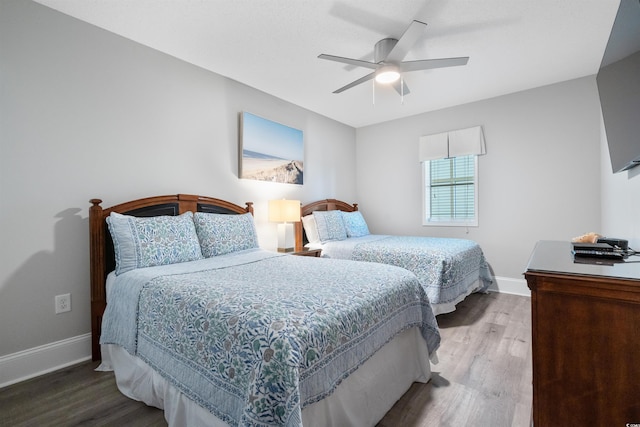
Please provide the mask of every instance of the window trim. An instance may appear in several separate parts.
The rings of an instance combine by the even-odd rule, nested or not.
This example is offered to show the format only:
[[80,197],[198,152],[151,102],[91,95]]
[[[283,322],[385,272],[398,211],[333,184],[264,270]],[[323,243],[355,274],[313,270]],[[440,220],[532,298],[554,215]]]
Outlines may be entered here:
[[427,179],[430,169],[429,170],[431,160],[422,161],[422,196],[423,200],[422,205],[422,226],[443,226],[478,227],[479,220],[478,222],[479,213],[478,208],[479,204],[478,199],[479,176],[478,171],[478,156],[474,154],[474,218],[470,219],[463,219],[457,220],[449,218],[448,220],[429,219],[430,207],[430,190],[431,186],[427,184]]

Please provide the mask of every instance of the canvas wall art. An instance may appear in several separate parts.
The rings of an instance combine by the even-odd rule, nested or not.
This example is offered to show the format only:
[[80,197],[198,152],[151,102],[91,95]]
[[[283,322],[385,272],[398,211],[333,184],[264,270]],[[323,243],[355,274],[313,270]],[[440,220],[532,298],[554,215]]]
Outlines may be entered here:
[[247,112],[242,112],[240,116],[240,157],[239,174],[240,178],[246,179],[303,185],[303,163],[304,155],[303,132],[299,130],[266,119]]

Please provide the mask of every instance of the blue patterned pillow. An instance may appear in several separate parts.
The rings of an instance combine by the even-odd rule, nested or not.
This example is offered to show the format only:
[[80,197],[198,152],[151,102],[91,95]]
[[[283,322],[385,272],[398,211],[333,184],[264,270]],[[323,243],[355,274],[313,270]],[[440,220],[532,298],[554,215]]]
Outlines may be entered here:
[[254,221],[252,214],[248,213],[235,215],[204,213],[199,212],[194,214],[194,221],[203,256],[207,258],[247,249],[257,248],[258,244]]
[[370,234],[368,227],[362,215],[359,211],[349,212],[344,212],[343,210],[342,215],[345,226],[346,232],[348,237],[360,237],[365,236]]
[[117,275],[133,269],[191,261],[203,258],[193,221],[193,213],[187,212],[178,216],[135,217],[112,212],[106,220],[114,243]]
[[343,240],[347,238],[346,230],[342,216],[341,211],[337,210],[330,211],[316,211],[312,213],[316,221],[317,228],[320,241],[323,242],[335,240]]

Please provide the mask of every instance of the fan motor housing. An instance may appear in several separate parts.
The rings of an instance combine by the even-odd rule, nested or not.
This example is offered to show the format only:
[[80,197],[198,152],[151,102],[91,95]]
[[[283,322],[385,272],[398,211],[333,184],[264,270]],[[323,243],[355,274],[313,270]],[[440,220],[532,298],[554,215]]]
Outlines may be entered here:
[[398,40],[393,38],[386,38],[379,41],[375,44],[374,51],[374,62],[379,63],[384,61],[390,52],[393,48],[398,42]]

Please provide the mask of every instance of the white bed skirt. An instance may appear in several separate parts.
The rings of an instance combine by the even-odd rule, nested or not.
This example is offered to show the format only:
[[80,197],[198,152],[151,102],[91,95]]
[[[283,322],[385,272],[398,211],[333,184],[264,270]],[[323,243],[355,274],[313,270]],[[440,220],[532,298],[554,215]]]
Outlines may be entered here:
[[442,314],[445,314],[453,312],[456,310],[456,305],[464,300],[468,296],[473,293],[478,291],[482,287],[480,280],[478,280],[469,287],[465,293],[459,296],[455,300],[445,303],[435,304],[431,304],[433,312],[435,316]]
[[[430,362],[427,348],[418,328],[411,328],[393,339],[338,386],[334,393],[322,400],[304,408],[302,412],[303,425],[307,427],[350,426],[374,426],[409,388],[413,382],[428,382],[431,376]],[[125,395],[130,398],[164,410],[165,418],[170,426],[206,426],[223,427],[228,425],[195,403],[167,381],[142,360],[131,355],[121,347],[113,345],[102,345],[102,364],[96,369],[102,371],[114,371],[118,388]],[[431,362],[437,363],[435,352]]]

